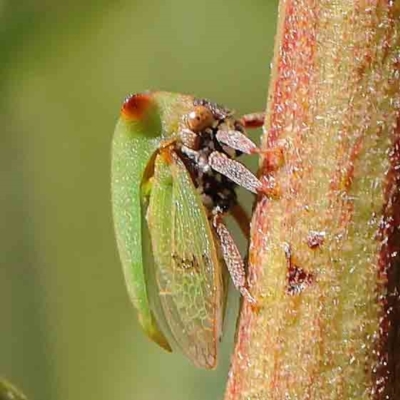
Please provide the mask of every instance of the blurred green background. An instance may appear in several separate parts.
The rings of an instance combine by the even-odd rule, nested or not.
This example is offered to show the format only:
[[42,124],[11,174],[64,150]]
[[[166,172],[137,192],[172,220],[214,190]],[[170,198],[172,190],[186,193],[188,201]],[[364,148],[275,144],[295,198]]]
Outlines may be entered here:
[[[128,93],[157,89],[190,93],[222,103],[242,113],[263,109],[265,104],[278,0],[207,0],[199,1],[169,0],[105,1],[89,2],[72,0],[68,2],[40,0],[22,1],[0,0],[0,120],[1,124],[0,257],[0,374],[8,377],[33,400],[137,399],[141,400],[222,399],[227,374],[237,310],[237,296],[230,301],[226,335],[222,345],[222,355],[217,371],[202,371],[195,368],[180,354],[167,354],[146,339],[139,329],[134,311],[128,300],[114,240],[110,206],[110,141],[121,103]],[[251,197],[246,197],[247,207],[251,208]]]

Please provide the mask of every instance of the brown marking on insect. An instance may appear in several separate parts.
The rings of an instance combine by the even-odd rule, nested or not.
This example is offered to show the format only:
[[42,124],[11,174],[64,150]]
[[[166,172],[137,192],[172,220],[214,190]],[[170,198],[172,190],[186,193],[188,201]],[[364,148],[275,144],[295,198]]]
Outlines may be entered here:
[[121,116],[128,120],[137,121],[143,118],[150,107],[154,106],[152,95],[144,93],[134,94],[128,97],[124,102],[121,111]]
[[314,282],[314,275],[311,273],[300,267],[293,262],[293,258],[290,244],[286,244],[285,249],[285,254],[287,262],[287,293],[290,295],[298,295]]
[[189,129],[194,133],[198,133],[209,127],[211,127],[215,120],[213,114],[209,108],[203,105],[198,105],[193,108],[193,110],[188,113],[186,117],[186,123]]
[[316,231],[310,231],[308,236],[307,237],[307,246],[308,244],[309,248],[314,249],[319,248],[324,242],[326,233],[323,231],[320,232]]
[[203,253],[202,256],[203,263],[206,265],[206,269],[210,268],[212,265],[211,259],[210,258],[207,253]]
[[[143,173],[141,185],[142,186],[142,190],[149,195],[151,190],[151,182],[153,175],[154,177],[155,161],[158,154],[155,152],[148,161]],[[148,187],[147,189],[144,187]]]
[[174,150],[175,139],[170,139],[172,140],[168,141],[162,145],[161,146],[159,150],[159,153],[166,163],[171,164],[177,161],[178,156],[176,154]]
[[195,255],[191,253],[190,257],[182,257],[176,253],[172,253],[172,257],[175,262],[176,265],[181,269],[185,271],[193,271],[193,269],[196,273],[200,273],[200,268],[199,263]]

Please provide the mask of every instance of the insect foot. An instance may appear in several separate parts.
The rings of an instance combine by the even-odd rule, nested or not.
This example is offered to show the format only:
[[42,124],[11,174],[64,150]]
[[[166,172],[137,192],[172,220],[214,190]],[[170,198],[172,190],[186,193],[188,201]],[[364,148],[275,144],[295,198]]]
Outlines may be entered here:
[[269,175],[270,176],[266,176],[262,177],[260,181],[261,185],[259,189],[258,188],[258,193],[263,194],[268,198],[275,199],[279,199],[281,196],[282,192],[280,187],[273,176]]
[[284,150],[283,146],[277,146],[266,150],[261,150],[260,153],[263,157],[262,168],[264,174],[269,173],[276,171],[282,167],[285,163],[284,154]]

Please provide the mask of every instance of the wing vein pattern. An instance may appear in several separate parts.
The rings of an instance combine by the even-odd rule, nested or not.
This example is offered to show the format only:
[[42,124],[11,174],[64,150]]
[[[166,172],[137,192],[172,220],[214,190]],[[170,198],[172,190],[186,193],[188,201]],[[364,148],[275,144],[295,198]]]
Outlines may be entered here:
[[150,228],[152,245],[155,263],[155,280],[158,287],[157,299],[162,308],[154,314],[163,314],[163,320],[167,322],[169,331],[166,335],[172,337],[171,343],[176,343],[196,365],[207,368],[213,368],[216,363],[216,349],[221,331],[224,296],[223,292],[224,288],[221,267],[212,231],[204,207],[185,166],[175,152],[171,151],[166,154],[157,155],[147,218]]

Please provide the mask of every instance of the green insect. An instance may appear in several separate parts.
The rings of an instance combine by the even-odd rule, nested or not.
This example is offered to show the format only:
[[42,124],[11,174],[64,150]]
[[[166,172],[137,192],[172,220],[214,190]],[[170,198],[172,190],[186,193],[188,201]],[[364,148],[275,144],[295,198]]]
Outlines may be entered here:
[[263,185],[255,176],[234,158],[242,153],[258,153],[257,147],[245,134],[244,127],[261,126],[263,114],[252,114],[236,120],[232,112],[216,104],[185,95],[163,92],[134,94],[124,102],[114,135],[112,147],[112,204],[117,243],[129,295],[138,313],[140,322],[147,335],[166,350],[179,349],[198,367],[215,368],[217,361],[217,347],[221,334],[225,307],[227,283],[225,269],[226,265],[236,286],[247,301],[255,302],[247,287],[243,260],[223,220],[225,213],[230,212],[244,232],[248,233],[248,221],[236,198],[235,187],[240,185],[255,193],[263,192]]

